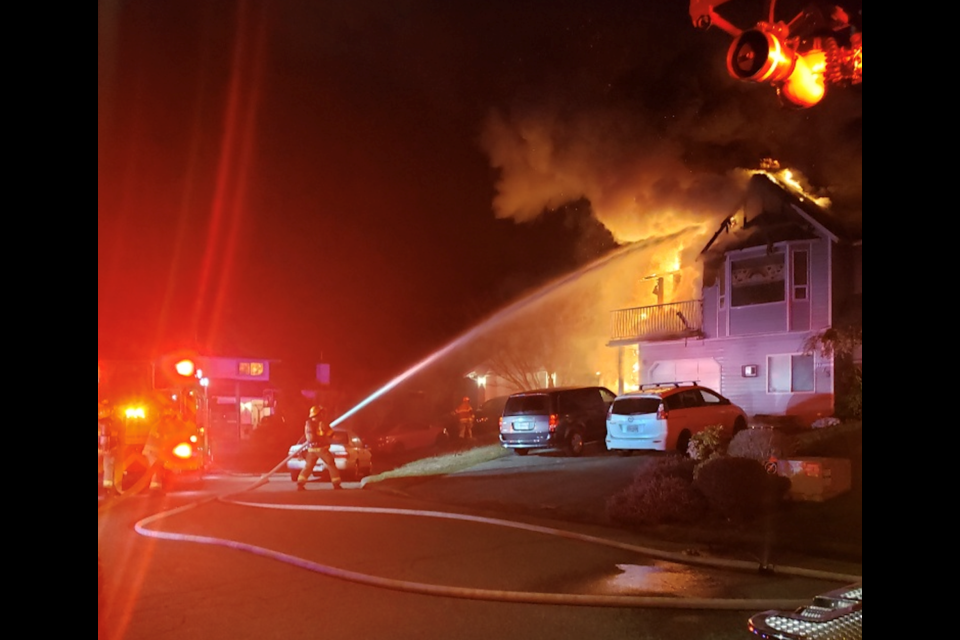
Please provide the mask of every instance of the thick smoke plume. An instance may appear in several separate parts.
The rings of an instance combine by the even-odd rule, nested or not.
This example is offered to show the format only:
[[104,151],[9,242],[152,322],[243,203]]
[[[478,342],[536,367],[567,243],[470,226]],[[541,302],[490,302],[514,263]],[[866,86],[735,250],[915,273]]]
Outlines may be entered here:
[[597,219],[607,227],[620,244],[666,236],[691,227],[712,228],[728,214],[738,199],[738,181],[730,177],[694,171],[684,165],[682,150],[677,143],[657,137],[656,132],[646,130],[627,114],[616,110],[596,111],[567,117],[546,111],[507,115],[497,110],[488,119],[482,142],[493,166],[500,171],[494,207],[497,216],[523,222],[529,221],[548,211],[580,199],[588,200]]

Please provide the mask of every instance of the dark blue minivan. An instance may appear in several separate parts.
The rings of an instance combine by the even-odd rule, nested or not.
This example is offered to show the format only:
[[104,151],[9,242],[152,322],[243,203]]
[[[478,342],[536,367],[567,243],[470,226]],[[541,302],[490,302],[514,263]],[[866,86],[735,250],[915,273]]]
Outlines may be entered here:
[[542,389],[513,394],[507,399],[500,422],[500,440],[503,447],[514,450],[520,455],[524,455],[532,449],[557,448],[572,456],[582,455],[585,443],[597,441],[603,442],[606,435],[606,418],[608,410],[616,396],[612,391],[603,387],[570,387]]

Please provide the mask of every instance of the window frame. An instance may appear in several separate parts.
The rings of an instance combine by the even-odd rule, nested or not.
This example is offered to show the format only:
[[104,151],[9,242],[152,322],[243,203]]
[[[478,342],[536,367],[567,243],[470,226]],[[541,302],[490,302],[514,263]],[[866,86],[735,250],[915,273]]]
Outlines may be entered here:
[[[767,368],[766,383],[767,395],[817,394],[816,359],[814,355],[802,353],[788,353],[786,354],[772,354],[767,356]],[[796,362],[801,358],[810,362],[810,375],[811,389],[798,389],[796,385]],[[774,362],[778,359],[787,359],[789,375],[789,390],[778,390],[773,388],[774,378],[774,373],[782,373],[780,369],[775,367]]]

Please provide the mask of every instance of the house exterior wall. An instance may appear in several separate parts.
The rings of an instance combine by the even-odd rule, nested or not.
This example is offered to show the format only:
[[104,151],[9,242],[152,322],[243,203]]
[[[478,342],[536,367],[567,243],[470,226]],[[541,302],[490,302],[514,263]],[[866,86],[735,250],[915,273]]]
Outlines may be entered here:
[[[641,362],[642,382],[652,381],[650,373],[657,363],[669,361],[713,359],[720,364],[720,393],[743,408],[748,415],[794,415],[803,423],[808,424],[821,417],[832,415],[834,410],[833,361],[813,354],[813,391],[777,393],[770,391],[771,357],[804,356],[804,345],[814,332],[755,336],[750,339],[736,338],[709,339],[656,343],[646,343],[641,346]],[[755,377],[748,377],[746,367],[755,368]]]
[[730,309],[729,336],[749,336],[774,332],[785,332],[787,328],[787,304],[783,302]]
[[[862,302],[862,243],[845,244],[839,231],[824,223],[821,217],[786,198],[783,191],[755,178],[744,202],[744,224],[722,255],[723,245],[712,241],[704,258],[703,317],[701,337],[663,340],[651,335],[637,337],[640,383],[660,382],[664,371],[711,371],[711,362],[719,363],[720,373],[700,376],[719,380],[717,390],[742,407],[750,415],[788,415],[808,424],[819,418],[834,415],[836,370],[834,360],[807,348],[811,338],[851,316],[859,322]],[[862,349],[854,355],[862,370]]]
[[[733,307],[733,263],[768,257],[772,254],[767,246],[731,252],[726,256],[723,268],[725,273],[716,286],[704,288],[704,332],[706,337],[754,336],[764,334],[822,330],[832,324],[832,300],[834,284],[831,279],[832,245],[828,240],[807,240],[777,244],[772,255],[782,256],[784,268],[784,292],[782,301]],[[797,280],[797,253],[806,254],[807,277]],[[800,297],[799,290],[805,291],[805,297]]]
[[726,316],[721,314],[721,310],[719,304],[719,294],[720,288],[718,284],[714,286],[704,287],[702,291],[703,303],[703,330],[705,339],[721,337],[721,320],[725,324]]
[[[833,304],[832,304],[834,293],[832,285],[833,257],[834,244],[826,239],[808,243],[810,254],[811,292],[809,298],[811,306],[811,324],[808,330],[821,331],[832,325]],[[799,244],[793,243],[795,249]]]

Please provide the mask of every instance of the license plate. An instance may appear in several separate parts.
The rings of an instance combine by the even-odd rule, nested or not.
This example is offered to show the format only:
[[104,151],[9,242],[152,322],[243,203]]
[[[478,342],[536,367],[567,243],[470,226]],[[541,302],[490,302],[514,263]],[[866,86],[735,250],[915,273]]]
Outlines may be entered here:
[[532,431],[534,427],[534,422],[516,422],[512,424],[515,431]]
[[634,434],[638,434],[639,432],[639,425],[629,424],[625,426],[625,432],[627,433]]

